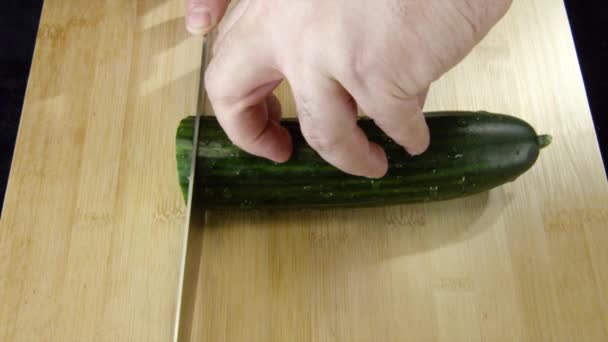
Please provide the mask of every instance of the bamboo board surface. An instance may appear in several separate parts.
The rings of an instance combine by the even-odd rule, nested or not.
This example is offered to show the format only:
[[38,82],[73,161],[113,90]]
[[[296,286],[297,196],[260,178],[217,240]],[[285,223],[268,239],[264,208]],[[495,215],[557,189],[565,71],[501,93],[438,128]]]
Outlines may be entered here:
[[172,336],[185,212],[182,196],[176,184],[174,131],[182,117],[196,112],[202,48],[202,40],[188,36],[183,23],[184,5],[181,0],[103,1],[76,0],[72,1],[45,0],[0,228],[0,341],[72,341],[95,340],[118,341],[168,341]]
[[[543,152],[537,165],[516,182],[487,193],[462,200],[378,209],[259,213],[207,213],[206,227],[191,227],[202,233],[198,289],[193,305],[192,341],[349,341],[574,340],[597,341],[608,340],[608,188],[563,3],[557,0],[516,1],[510,13],[467,59],[432,87],[426,110],[481,109],[514,114],[532,123],[540,132],[554,135],[554,144]],[[176,181],[173,158],[175,126],[183,115],[195,113],[201,54],[201,40],[187,36],[182,21],[183,4],[180,0],[102,1],[95,8],[87,1],[46,0],[0,230],[0,340],[169,340],[172,334],[185,210]],[[287,86],[278,90],[286,113],[294,113]]]

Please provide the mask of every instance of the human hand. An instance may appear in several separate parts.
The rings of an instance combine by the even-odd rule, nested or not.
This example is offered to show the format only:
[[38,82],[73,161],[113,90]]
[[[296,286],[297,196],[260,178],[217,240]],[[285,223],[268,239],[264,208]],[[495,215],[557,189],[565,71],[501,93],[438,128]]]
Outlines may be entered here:
[[213,29],[220,21],[224,15],[228,6],[229,0],[187,0],[186,7],[186,14],[185,18],[187,30],[191,33],[197,35],[204,35]]
[[[424,153],[429,144],[429,133],[422,111],[425,95],[429,85],[463,59],[509,8],[510,0],[309,0],[242,0],[222,22],[214,49],[214,56],[208,67],[205,79],[208,95],[219,122],[234,143],[247,152],[279,162],[288,160],[292,151],[290,135],[279,125],[280,107],[271,92],[286,78],[292,88],[302,132],[308,143],[327,161],[347,173],[374,178],[384,176],[388,167],[386,156],[380,146],[370,142],[356,123],[358,106],[388,135],[413,155]],[[219,5],[212,16],[219,19],[225,10],[226,0],[189,0],[193,2]]]

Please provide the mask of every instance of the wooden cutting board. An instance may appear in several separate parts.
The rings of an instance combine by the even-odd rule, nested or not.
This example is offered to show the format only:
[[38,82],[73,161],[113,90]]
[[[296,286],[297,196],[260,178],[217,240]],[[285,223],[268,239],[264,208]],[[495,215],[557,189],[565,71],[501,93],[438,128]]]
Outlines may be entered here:
[[[490,110],[518,115],[555,138],[533,169],[516,182],[490,192],[462,200],[378,209],[259,213],[208,213],[206,227],[196,227],[203,238],[191,336],[194,341],[315,341],[608,340],[608,188],[563,3],[557,0],[516,1],[510,13],[467,59],[433,86],[426,109]],[[178,121],[185,115],[195,113],[201,63],[201,39],[189,37],[183,28],[183,0],[98,1],[94,7],[86,0],[46,0],[44,8],[0,229],[0,340],[163,340],[171,339],[177,299],[178,272],[185,213],[174,170],[174,136]],[[294,113],[287,87],[278,90],[287,113]]]

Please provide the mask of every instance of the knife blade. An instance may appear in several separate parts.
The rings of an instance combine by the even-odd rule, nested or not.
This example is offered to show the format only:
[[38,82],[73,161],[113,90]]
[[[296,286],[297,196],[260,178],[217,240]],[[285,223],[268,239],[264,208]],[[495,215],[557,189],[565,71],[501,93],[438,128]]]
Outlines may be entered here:
[[205,212],[198,210],[193,212],[192,203],[197,200],[193,191],[195,179],[196,159],[199,135],[200,117],[205,106],[206,96],[204,90],[204,73],[208,61],[207,54],[207,37],[202,43],[202,57],[199,81],[197,107],[197,114],[195,119],[191,166],[190,172],[185,223],[180,262],[179,283],[178,287],[177,300],[173,331],[173,341],[189,341],[191,336],[196,299],[199,270],[203,239],[203,229],[205,218]]

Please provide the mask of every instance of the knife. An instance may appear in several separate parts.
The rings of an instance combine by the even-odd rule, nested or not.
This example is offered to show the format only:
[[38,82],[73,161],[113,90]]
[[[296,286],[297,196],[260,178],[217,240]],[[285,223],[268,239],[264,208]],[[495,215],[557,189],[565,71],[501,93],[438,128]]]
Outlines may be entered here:
[[208,62],[207,53],[207,45],[208,37],[206,37],[202,46],[202,57],[200,73],[197,106],[197,115],[195,119],[193,141],[192,156],[188,190],[185,223],[180,262],[179,283],[177,297],[177,305],[175,315],[173,330],[173,341],[190,341],[192,329],[198,281],[200,261],[203,239],[203,228],[205,221],[205,213],[200,210],[192,211],[192,203],[197,200],[194,195],[193,188],[195,179],[196,159],[198,145],[200,118],[202,111],[205,107],[206,96],[204,90],[204,71]]

